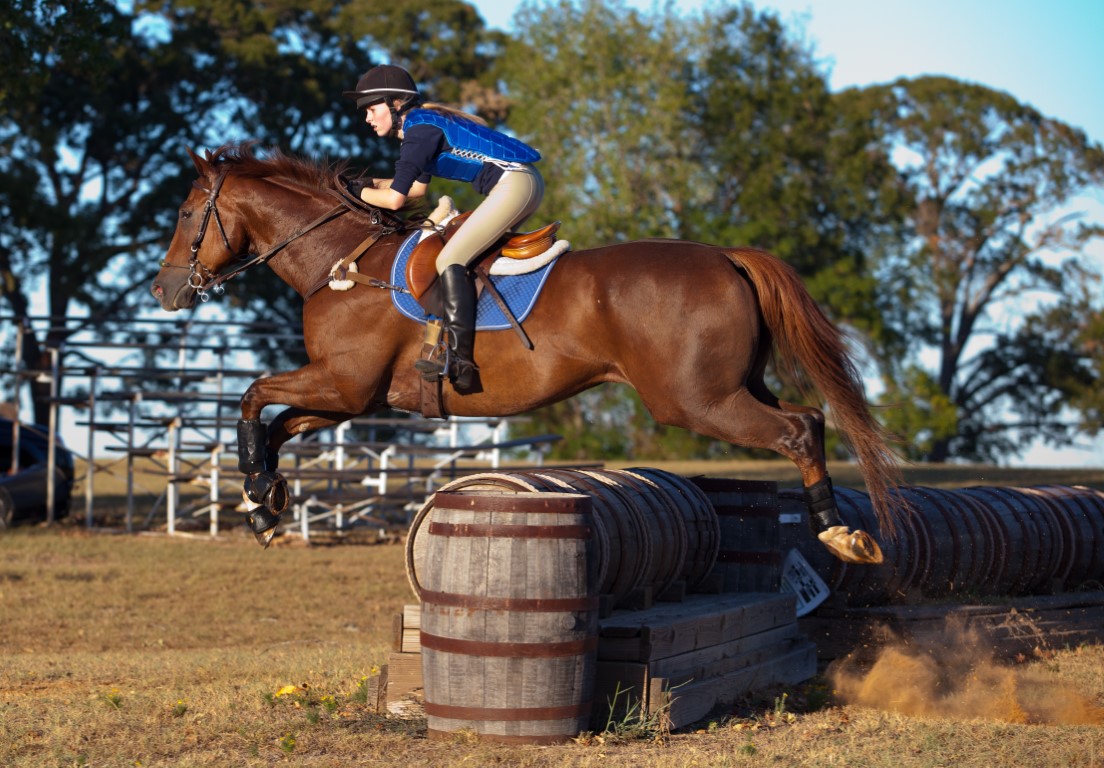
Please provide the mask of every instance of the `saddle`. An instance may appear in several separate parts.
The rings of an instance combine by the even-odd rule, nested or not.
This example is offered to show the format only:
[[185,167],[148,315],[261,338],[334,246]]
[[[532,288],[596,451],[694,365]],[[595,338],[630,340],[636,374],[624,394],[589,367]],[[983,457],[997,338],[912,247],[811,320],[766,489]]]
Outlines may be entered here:
[[[430,298],[437,280],[436,259],[445,244],[467,220],[472,212],[466,212],[450,219],[436,231],[422,238],[409,257],[406,270],[406,284],[414,298],[423,304],[435,304]],[[561,223],[556,221],[527,233],[508,233],[471,264],[489,270],[494,261],[503,258],[519,260],[527,259],[545,252],[556,242],[556,235]],[[423,296],[430,300],[423,302]]]

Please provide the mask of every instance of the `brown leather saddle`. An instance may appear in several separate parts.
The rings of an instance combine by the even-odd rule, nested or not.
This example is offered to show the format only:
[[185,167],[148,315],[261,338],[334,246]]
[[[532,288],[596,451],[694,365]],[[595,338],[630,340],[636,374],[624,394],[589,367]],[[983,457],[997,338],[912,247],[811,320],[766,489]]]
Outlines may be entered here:
[[[413,297],[431,313],[441,315],[436,287],[437,280],[436,259],[445,244],[470,216],[470,211],[452,219],[439,231],[424,237],[412,251],[406,267],[406,284]],[[524,259],[543,253],[555,243],[557,232],[561,224],[558,220],[530,232],[522,233],[508,233],[472,263],[473,272],[487,271],[497,258]]]

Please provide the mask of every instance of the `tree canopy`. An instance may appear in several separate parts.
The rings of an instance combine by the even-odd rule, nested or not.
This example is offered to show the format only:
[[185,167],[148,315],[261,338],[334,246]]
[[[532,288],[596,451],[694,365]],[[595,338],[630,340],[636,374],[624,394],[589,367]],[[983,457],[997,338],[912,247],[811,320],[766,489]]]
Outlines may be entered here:
[[[540,216],[565,220],[564,235],[579,248],[634,238],[669,237],[766,248],[792,263],[829,314],[853,333],[856,349],[880,384],[881,414],[916,459],[1001,459],[1036,437],[1060,445],[1104,427],[1104,316],[1096,271],[1080,254],[1102,231],[1101,222],[1077,216],[1077,196],[1104,187],[1104,150],[1075,128],[1041,114],[1009,94],[947,78],[927,77],[833,93],[808,43],[772,11],[723,2],[690,14],[670,3],[641,12],[618,0],[541,0],[521,5],[512,37],[486,29],[474,8],[462,0],[414,0],[398,5],[372,0],[134,0],[9,0],[0,17],[0,303],[17,318],[29,315],[38,294],[55,317],[121,317],[153,306],[145,289],[174,230],[176,211],[194,175],[185,150],[247,139],[288,152],[339,159],[385,176],[395,156],[394,143],[377,141],[341,94],[371,65],[386,61],[407,65],[431,99],[461,104],[538,147],[548,188]],[[533,430],[564,433],[560,456],[668,458],[725,455],[731,447],[654,424],[626,388],[602,387],[534,415]],[[222,307],[241,316],[297,322],[300,302],[283,284],[259,269],[244,284],[232,283]],[[64,341],[59,331],[26,341],[23,364],[38,369],[45,347]],[[434,193],[449,192],[468,208],[478,200],[460,187],[434,182]],[[43,419],[46,392],[34,394]]]
[[[825,78],[804,43],[784,28],[776,14],[743,5],[719,7],[695,16],[679,14],[672,5],[645,15],[618,2],[566,1],[522,8],[515,20],[518,32],[498,64],[513,109],[511,127],[552,158],[542,166],[549,188],[542,209],[547,217],[567,221],[566,236],[580,247],[643,237],[676,237],[724,244],[761,246],[788,260],[805,276],[814,294],[840,320],[869,333],[880,327],[875,288],[866,257],[870,242],[894,230],[900,218],[901,191],[897,173],[859,121],[848,122],[839,114]],[[726,455],[731,446],[686,436],[648,421],[639,402],[618,388],[602,388],[536,415],[533,429],[553,429],[558,422],[586,424],[594,432],[614,432],[601,441],[630,456]],[[590,449],[589,443],[566,440],[556,448],[563,455],[579,455]],[[611,422],[602,414],[626,411]]]
[[[394,149],[371,138],[342,92],[383,55],[384,39],[369,37],[370,25],[348,29],[349,14],[363,18],[373,3],[283,1],[260,5],[242,0],[147,0],[130,9],[109,0],[15,0],[3,10],[5,56],[0,62],[0,214],[0,297],[16,317],[30,315],[33,295],[44,285],[49,316],[125,317],[151,305],[146,288],[174,231],[176,208],[186,196],[193,172],[185,148],[215,147],[229,140],[251,139],[292,152],[348,158],[360,165],[385,165]],[[398,27],[382,30],[413,56],[422,51],[414,37],[438,40],[433,65],[422,73],[431,86],[457,89],[484,76],[485,61],[467,51],[483,30],[468,4],[452,0],[405,4],[404,13],[421,20],[419,28],[406,27],[410,41],[398,38]],[[298,322],[299,302],[285,286],[262,270],[250,275],[251,290],[228,293],[228,304],[264,318]],[[44,367],[43,348],[59,344],[79,326],[57,327],[44,338],[26,337],[23,362],[31,369]],[[36,392],[36,419],[45,419],[45,390]]]
[[[1079,256],[1088,242],[1104,233],[1099,223],[1086,222],[1068,207],[1082,191],[1104,185],[1104,151],[1080,131],[1043,115],[1007,94],[946,78],[928,77],[854,91],[840,96],[849,108],[873,121],[883,153],[896,158],[910,202],[904,239],[883,254],[874,274],[888,298],[882,302],[886,323],[894,329],[897,344],[884,346],[880,357],[891,400],[913,396],[888,412],[896,427],[920,421],[910,410],[920,408],[928,425],[916,447],[916,455],[935,461],[958,457],[991,461],[1018,451],[1026,441],[1039,437],[1057,445],[1067,444],[1079,427],[1094,429],[1093,412],[1099,413],[1099,354],[1085,332],[1099,319],[1098,276]],[[930,371],[916,364],[925,350],[934,351],[938,364]],[[1076,401],[1088,418],[1079,424],[1066,407]],[[998,321],[1001,316],[1020,319],[1012,325]]]

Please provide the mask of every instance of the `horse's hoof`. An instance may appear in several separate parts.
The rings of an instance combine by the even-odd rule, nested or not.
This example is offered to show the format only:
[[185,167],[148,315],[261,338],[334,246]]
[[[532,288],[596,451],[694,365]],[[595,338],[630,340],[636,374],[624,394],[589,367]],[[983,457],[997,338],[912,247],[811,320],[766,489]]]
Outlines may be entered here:
[[278,529],[279,517],[262,505],[248,514],[247,521],[258,543],[266,550],[269,546]]
[[868,534],[860,530],[852,532],[845,526],[832,526],[818,534],[818,540],[827,547],[833,555],[844,562],[860,564],[879,564],[883,562],[884,556],[877,542]]
[[267,531],[260,533],[254,532],[255,539],[262,548],[267,550],[277,531],[277,527],[275,525]]

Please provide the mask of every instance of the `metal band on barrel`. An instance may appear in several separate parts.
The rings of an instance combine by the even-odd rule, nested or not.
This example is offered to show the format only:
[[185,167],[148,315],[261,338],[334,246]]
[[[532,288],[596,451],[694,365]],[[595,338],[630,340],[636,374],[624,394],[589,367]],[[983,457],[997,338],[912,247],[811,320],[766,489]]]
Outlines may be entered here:
[[598,645],[598,639],[596,635],[581,640],[546,643],[539,642],[531,643],[473,641],[432,635],[421,629],[420,634],[420,644],[422,649],[465,655],[482,656],[528,658],[553,658],[573,656],[596,650]]

